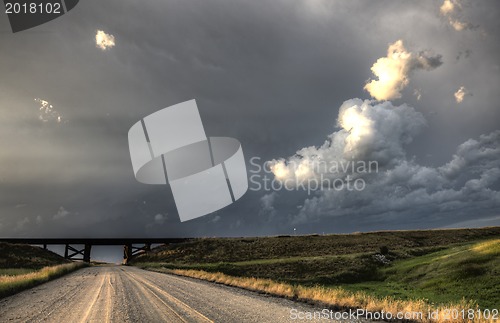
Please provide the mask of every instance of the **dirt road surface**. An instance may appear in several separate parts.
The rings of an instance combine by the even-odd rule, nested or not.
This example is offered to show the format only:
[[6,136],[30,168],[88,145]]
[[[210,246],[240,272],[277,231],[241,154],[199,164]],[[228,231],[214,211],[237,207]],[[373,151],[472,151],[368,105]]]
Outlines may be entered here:
[[[34,288],[0,300],[0,322],[270,322],[274,323],[287,322],[311,322],[311,320],[292,319],[300,315],[323,310],[308,305],[239,289],[182,277],[147,271],[132,267],[118,266],[96,266],[86,268]],[[330,319],[321,321],[336,322]],[[342,322],[354,322],[349,319]]]

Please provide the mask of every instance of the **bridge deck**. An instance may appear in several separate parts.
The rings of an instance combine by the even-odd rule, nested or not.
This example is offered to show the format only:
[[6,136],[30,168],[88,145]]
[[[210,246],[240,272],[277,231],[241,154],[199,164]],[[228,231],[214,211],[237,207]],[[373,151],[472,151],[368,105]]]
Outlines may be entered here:
[[[101,246],[120,245],[124,245],[124,263],[126,264],[132,257],[140,252],[145,252],[150,251],[152,244],[168,244],[185,242],[194,239],[192,238],[0,238],[0,242],[4,242],[14,244],[19,244],[42,245],[46,250],[48,245],[65,245],[64,258],[72,260],[82,260],[90,263],[92,246],[101,245]],[[134,244],[139,244],[144,245],[141,247],[135,247]],[[78,245],[83,245],[83,248],[75,247]]]
[[160,244],[165,243],[165,244],[185,242],[194,239],[192,238],[0,238],[0,242],[45,245],[60,245],[71,244],[75,245],[79,244],[100,245],[119,245],[142,244]]

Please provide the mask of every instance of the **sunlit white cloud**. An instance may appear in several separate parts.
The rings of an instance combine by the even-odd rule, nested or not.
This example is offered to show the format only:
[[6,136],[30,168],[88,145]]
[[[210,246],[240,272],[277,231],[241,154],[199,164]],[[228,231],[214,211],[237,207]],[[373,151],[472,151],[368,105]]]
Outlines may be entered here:
[[335,177],[340,178],[353,172],[351,168],[330,173],[331,166],[338,165],[346,165],[353,160],[375,161],[382,166],[388,165],[406,156],[404,146],[412,141],[415,135],[425,126],[426,122],[422,114],[406,104],[395,106],[389,101],[376,104],[369,100],[351,99],[343,103],[339,110],[337,122],[340,129],[329,135],[326,141],[320,147],[312,146],[303,148],[297,151],[295,155],[287,159],[282,158],[270,160],[267,164],[277,180],[293,185],[310,179],[322,177]]
[[100,30],[98,30],[95,36],[96,46],[102,50],[106,50],[115,46],[115,38],[113,35],[105,33],[104,31]]
[[43,122],[45,122],[54,121],[58,123],[62,122],[62,117],[60,114],[50,102],[46,100],[38,98],[37,98],[33,100],[39,104],[39,120]]
[[450,0],[444,0],[443,4],[441,5],[440,10],[441,14],[446,15],[447,15],[453,12],[455,8],[455,6],[454,1]]
[[429,71],[434,69],[442,64],[441,55],[436,55],[432,54],[427,51],[423,51],[416,53],[411,52],[406,49],[402,40],[399,40],[389,45],[386,57],[379,58],[373,65],[371,69],[377,79],[371,80],[365,85],[364,89],[368,91],[372,97],[378,100],[389,100],[396,99],[401,97],[401,91],[409,84],[411,73],[416,70],[425,70]]
[[464,98],[467,96],[472,96],[472,93],[467,90],[464,86],[461,86],[454,94],[455,99],[457,103],[459,103],[463,102]]
[[458,20],[450,20],[449,22],[452,27],[457,31],[461,31],[467,28],[469,28],[469,24],[466,23]]
[[457,31],[461,31],[467,29],[471,29],[474,27],[463,18],[461,13],[462,9],[462,5],[460,0],[444,0],[440,8],[441,15],[445,17],[448,21],[449,25]]
[[[301,148],[293,157],[276,159],[269,162],[277,180],[293,182],[308,185],[309,181],[300,181],[296,175],[298,165],[306,164],[317,171],[312,173],[311,178],[318,180],[318,175],[323,175],[322,179],[331,176],[342,179],[349,175],[357,176],[366,182],[366,187],[359,191],[340,190],[324,187],[305,199],[298,211],[292,218],[292,223],[310,223],[324,217],[348,217],[354,214],[365,221],[385,221],[389,218],[401,221],[411,221],[415,210],[427,210],[431,218],[437,216],[450,222],[463,218],[472,213],[485,216],[491,216],[488,210],[498,209],[500,205],[500,192],[497,187],[500,182],[500,130],[482,136],[478,139],[470,139],[459,146],[450,161],[439,167],[424,166],[417,163],[406,151],[406,146],[423,128],[425,121],[422,115],[407,105],[394,106],[388,101],[374,105],[369,101],[353,99],[345,102],[340,109],[337,122],[343,128],[330,135],[324,145]],[[372,160],[378,162],[379,167],[376,172],[361,174],[350,168],[344,170],[337,168],[335,173],[322,172],[323,168],[314,166],[320,162],[331,164],[345,163],[350,160]],[[274,198],[265,197],[264,201],[276,202]]]

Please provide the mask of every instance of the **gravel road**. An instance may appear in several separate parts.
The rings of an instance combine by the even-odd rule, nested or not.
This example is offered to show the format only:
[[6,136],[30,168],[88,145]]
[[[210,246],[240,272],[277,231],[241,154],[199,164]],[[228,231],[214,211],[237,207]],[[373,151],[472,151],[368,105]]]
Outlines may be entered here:
[[[295,312],[305,315],[322,309],[284,299],[264,295],[239,289],[182,277],[147,271],[132,267],[116,266],[96,266],[86,268],[34,288],[0,300],[0,322],[214,322],[310,322],[311,320],[292,319]],[[330,319],[321,321],[336,322]]]

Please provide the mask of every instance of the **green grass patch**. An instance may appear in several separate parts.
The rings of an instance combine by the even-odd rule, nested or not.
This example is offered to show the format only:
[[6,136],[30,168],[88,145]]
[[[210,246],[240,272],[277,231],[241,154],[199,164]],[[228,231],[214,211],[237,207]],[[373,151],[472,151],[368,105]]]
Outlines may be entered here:
[[500,227],[493,228],[405,231],[389,231],[365,233],[321,235],[242,238],[201,238],[186,242],[159,247],[150,252],[138,256],[132,261],[136,263],[151,262],[157,262],[183,264],[228,262],[230,263],[268,259],[277,259],[301,257],[320,257],[332,255],[350,255],[358,253],[379,253],[382,247],[387,247],[388,251],[403,256],[411,257],[427,253],[436,249],[447,247],[452,244],[476,241],[482,239],[500,237]]
[[13,244],[0,242],[0,298],[8,296],[43,283],[61,276],[88,265],[83,263],[74,263],[53,252],[34,246],[22,244]]
[[378,279],[377,263],[372,259],[371,254],[363,253],[349,255],[314,257],[297,257],[274,259],[262,259],[249,261],[235,262],[201,263],[197,264],[159,263],[150,262],[137,264],[142,268],[161,268],[172,269],[201,270],[214,273],[219,272],[234,276],[255,277],[274,280],[294,284],[299,284],[311,286],[318,284],[348,283],[363,280]]
[[500,297],[500,239],[493,239],[487,241],[458,246],[441,251],[410,259],[397,261],[392,265],[380,270],[380,274],[384,279],[380,281],[373,281],[342,285],[343,288],[354,291],[364,291],[379,296],[391,295],[403,299],[425,299],[437,303],[443,303],[462,300],[462,298],[475,300],[483,308],[498,308]]
[[0,268],[0,276],[12,276],[21,275],[29,273],[36,271],[36,269],[28,268]]
[[[267,279],[248,277],[236,277],[220,273],[213,273],[197,270],[187,270],[159,268],[155,271],[194,278],[245,289],[276,296],[284,297],[298,301],[316,304],[323,307],[338,310],[344,310],[360,308],[372,313],[377,312],[391,313],[394,317],[399,313],[421,313],[421,315],[413,316],[413,320],[408,322],[418,321],[428,323],[450,323],[450,318],[445,314],[467,308],[468,309],[476,308],[476,304],[465,300],[441,305],[431,304],[423,300],[402,300],[391,296],[377,297],[365,292],[349,291],[339,287],[333,288],[328,288],[321,286],[305,286],[288,284]],[[453,320],[453,322],[467,323],[494,322],[493,320],[484,320],[476,316],[473,320],[465,319]],[[441,314],[436,317],[429,317],[430,310]]]
[[11,269],[15,268],[30,269],[40,269],[49,266],[54,266],[60,264],[70,263],[70,261],[51,251],[39,247],[23,244],[13,244],[0,242],[0,269]]
[[[87,263],[69,263],[60,265],[52,266],[29,272],[22,274],[18,269],[18,274],[14,275],[0,275],[0,298],[12,295],[26,289],[36,286],[53,279],[57,278],[81,268],[86,267]],[[15,270],[4,270],[7,272],[14,273],[17,271]]]
[[500,227],[495,228],[443,230],[381,232],[344,235],[326,235],[269,237],[263,238],[207,238],[156,248],[152,252],[136,257],[132,263],[139,267],[161,271],[181,270],[186,271],[202,271],[208,274],[222,274],[235,277],[263,279],[299,287],[318,287],[330,289],[341,288],[346,291],[367,293],[378,299],[393,298],[439,305],[476,302],[483,308],[498,308],[500,296]]

